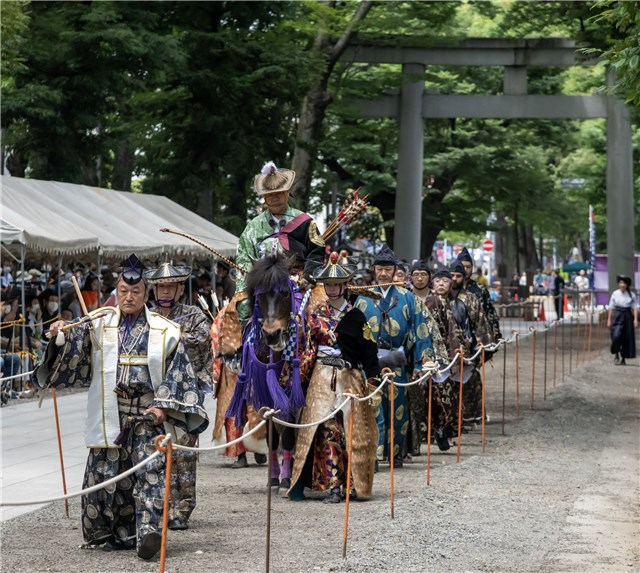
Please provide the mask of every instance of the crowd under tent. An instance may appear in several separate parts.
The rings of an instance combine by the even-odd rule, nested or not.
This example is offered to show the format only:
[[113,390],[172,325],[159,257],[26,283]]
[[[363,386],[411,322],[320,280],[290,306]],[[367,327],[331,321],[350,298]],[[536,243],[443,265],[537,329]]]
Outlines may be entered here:
[[20,264],[21,276],[25,277],[25,259],[29,256],[45,259],[60,271],[63,259],[71,257],[75,261],[94,261],[99,272],[104,260],[118,260],[134,253],[142,259],[179,259],[192,263],[194,258],[211,258],[210,253],[189,239],[173,234],[160,232],[160,228],[171,228],[191,235],[208,245],[227,258],[235,256],[238,240],[236,236],[163,196],[141,194],[67,183],[20,178],[3,175],[0,179],[0,226],[3,257],[8,253]]

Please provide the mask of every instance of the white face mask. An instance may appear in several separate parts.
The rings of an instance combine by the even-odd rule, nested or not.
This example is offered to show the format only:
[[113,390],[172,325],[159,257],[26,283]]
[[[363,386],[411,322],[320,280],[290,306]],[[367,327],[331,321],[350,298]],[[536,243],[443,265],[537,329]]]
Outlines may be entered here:
[[34,304],[31,308],[31,312],[34,313],[38,312],[40,308],[40,305],[38,304]]
[[11,271],[11,267],[7,266],[4,266],[3,269],[4,273],[5,273],[9,274]]
[[58,310],[58,302],[48,302],[47,304],[47,308],[49,312],[49,313],[53,314],[54,313]]
[[4,304],[3,310],[4,314],[8,314],[11,312],[12,308],[13,307],[9,304],[5,305]]

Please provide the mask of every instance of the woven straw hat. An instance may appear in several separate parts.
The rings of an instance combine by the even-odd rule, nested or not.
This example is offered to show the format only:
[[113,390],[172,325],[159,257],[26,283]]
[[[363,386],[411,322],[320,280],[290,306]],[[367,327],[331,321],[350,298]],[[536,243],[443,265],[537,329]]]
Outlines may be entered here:
[[278,169],[273,162],[268,162],[263,167],[260,174],[256,175],[254,179],[254,188],[260,197],[267,194],[288,191],[294,183],[295,177],[295,172],[288,169]]
[[347,282],[351,280],[356,271],[356,267],[352,265],[339,263],[339,254],[336,252],[332,252],[327,263],[324,267],[319,267],[314,273],[314,278],[319,282],[324,282],[328,281],[337,282]]
[[147,282],[151,284],[185,282],[191,274],[191,268],[182,266],[174,267],[170,262],[164,262],[156,269],[152,269],[146,273]]

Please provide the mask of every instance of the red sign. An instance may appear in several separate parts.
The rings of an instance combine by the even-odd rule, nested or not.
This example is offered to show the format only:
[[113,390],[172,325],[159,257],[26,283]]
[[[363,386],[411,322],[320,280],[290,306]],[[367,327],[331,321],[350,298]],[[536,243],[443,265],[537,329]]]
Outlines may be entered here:
[[494,242],[488,239],[484,241],[483,242],[482,247],[485,252],[492,252],[494,248]]

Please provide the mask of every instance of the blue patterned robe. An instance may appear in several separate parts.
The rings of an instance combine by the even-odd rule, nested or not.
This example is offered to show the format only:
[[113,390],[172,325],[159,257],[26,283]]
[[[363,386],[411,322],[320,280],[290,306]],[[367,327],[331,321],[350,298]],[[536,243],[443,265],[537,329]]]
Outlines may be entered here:
[[[354,305],[365,314],[379,348],[403,348],[408,361],[407,367],[399,367],[395,369],[395,381],[402,383],[409,382],[409,370],[420,373],[423,362],[441,360],[446,357],[436,356],[428,318],[424,306],[406,288],[391,286],[385,297],[377,301],[370,298],[359,297]],[[400,456],[409,425],[409,421],[405,388],[395,386],[394,398],[394,457]],[[390,418],[389,405],[389,386],[385,386],[381,406],[385,424],[380,429],[380,445],[386,444],[384,455],[388,455]]]

